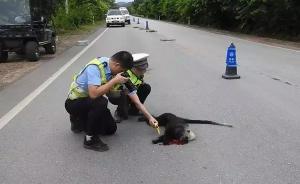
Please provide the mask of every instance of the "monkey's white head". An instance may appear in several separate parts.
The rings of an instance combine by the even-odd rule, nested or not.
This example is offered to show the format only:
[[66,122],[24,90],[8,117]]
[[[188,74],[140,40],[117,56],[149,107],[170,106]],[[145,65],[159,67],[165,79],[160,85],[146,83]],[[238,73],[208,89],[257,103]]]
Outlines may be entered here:
[[194,132],[189,129],[186,129],[184,136],[186,140],[187,139],[189,141],[195,140],[196,136]]

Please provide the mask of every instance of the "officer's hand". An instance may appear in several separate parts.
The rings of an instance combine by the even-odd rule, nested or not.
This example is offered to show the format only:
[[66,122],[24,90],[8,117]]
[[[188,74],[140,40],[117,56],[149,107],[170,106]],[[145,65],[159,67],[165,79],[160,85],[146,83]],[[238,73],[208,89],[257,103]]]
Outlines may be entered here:
[[154,127],[152,128],[157,128],[158,126],[158,122],[155,118],[151,117],[148,121],[149,121],[150,126]]
[[121,74],[123,73],[119,73],[113,78],[117,84],[122,84],[127,82],[129,78],[125,77],[124,78]]

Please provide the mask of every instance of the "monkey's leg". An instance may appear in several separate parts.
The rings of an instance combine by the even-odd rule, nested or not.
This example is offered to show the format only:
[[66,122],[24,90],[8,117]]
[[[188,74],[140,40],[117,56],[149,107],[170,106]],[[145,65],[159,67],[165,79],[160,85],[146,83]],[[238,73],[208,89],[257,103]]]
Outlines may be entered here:
[[153,145],[154,144],[157,144],[161,142],[163,142],[164,138],[164,135],[163,135],[161,136],[160,136],[156,139],[152,140]]

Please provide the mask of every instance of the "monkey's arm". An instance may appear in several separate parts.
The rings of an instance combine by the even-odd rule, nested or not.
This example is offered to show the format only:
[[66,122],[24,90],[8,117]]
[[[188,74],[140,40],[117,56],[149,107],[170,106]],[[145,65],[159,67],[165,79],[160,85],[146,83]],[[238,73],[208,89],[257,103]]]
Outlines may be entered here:
[[164,138],[164,135],[160,136],[156,139],[152,140],[153,145],[154,144],[157,144],[163,142]]

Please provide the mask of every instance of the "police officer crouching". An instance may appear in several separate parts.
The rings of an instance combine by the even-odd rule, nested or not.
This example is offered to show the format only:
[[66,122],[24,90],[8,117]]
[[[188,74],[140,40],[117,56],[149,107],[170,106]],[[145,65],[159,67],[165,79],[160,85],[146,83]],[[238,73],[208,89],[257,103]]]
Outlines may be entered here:
[[129,77],[129,81],[124,84],[126,85],[120,86],[115,86],[116,94],[110,93],[109,97],[109,101],[115,105],[119,105],[118,106],[115,112],[115,118],[119,123],[124,119],[128,119],[128,115],[134,115],[132,116],[140,115],[139,110],[134,102],[130,99],[131,95],[136,93],[142,105],[151,91],[151,87],[149,84],[145,83],[143,79],[148,67],[148,63],[147,59],[149,56],[149,54],[141,53],[136,54],[132,54],[133,58],[133,67],[125,72],[125,77]]
[[[84,138],[84,148],[91,149],[97,151],[105,151],[109,149],[108,145],[102,142],[98,135],[111,135],[115,133],[117,129],[116,121],[113,118],[110,111],[107,106],[108,104],[108,99],[103,95],[107,94],[114,89],[114,86],[120,86],[130,80],[128,77],[124,76],[124,72],[132,68],[133,64],[133,58],[130,52],[124,51],[119,51],[110,58],[106,57],[99,57],[92,60],[75,76],[69,90],[68,97],[65,102],[65,109],[70,114],[71,130],[75,133],[85,131],[86,135]],[[147,117],[150,124],[155,127],[158,126],[158,122],[147,110],[139,100],[138,96],[134,92],[131,96],[131,100],[136,104],[139,110]]]

